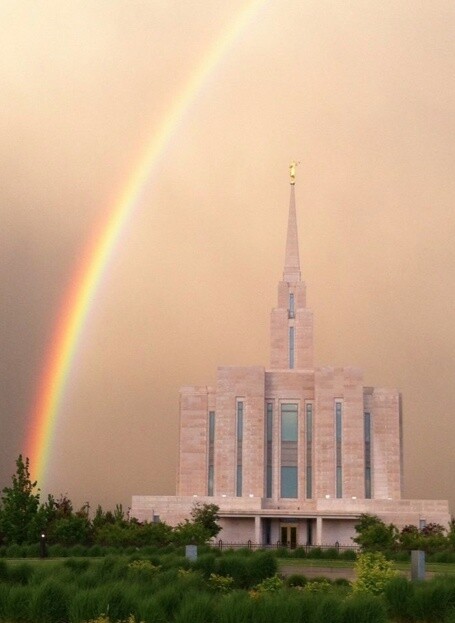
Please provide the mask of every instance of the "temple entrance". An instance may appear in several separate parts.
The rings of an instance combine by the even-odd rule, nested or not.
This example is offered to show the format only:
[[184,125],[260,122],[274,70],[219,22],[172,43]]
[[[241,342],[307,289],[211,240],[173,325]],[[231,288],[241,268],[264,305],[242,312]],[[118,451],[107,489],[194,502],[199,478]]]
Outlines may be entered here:
[[280,530],[281,538],[281,545],[289,547],[292,549],[296,548],[297,544],[297,525],[287,524],[281,524],[281,532]]

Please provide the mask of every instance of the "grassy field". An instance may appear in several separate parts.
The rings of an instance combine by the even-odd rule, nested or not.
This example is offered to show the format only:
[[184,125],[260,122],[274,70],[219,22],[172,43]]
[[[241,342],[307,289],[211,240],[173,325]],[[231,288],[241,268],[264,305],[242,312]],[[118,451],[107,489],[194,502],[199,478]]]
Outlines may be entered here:
[[[396,567],[402,572],[377,594],[357,592],[356,586],[345,580],[354,580],[354,561],[277,557],[270,552],[236,551],[221,552],[201,549],[197,562],[190,563],[181,551],[144,555],[140,553],[104,557],[2,559],[0,563],[0,622],[5,623],[85,623],[96,620],[112,623],[139,621],[146,623],[338,623],[455,623],[455,564],[427,564],[428,571],[439,575],[424,582],[410,582],[405,576],[410,571],[410,563],[397,563]],[[286,578],[282,579],[274,574],[285,572]]]
[[[305,576],[305,571],[312,571],[307,575],[313,575],[316,570],[322,577],[326,571],[330,576],[335,575],[340,576],[339,572],[335,574],[332,571],[340,569],[354,570],[354,561],[348,560],[324,560],[316,559],[312,560],[308,558],[303,559],[295,558],[278,558],[278,569],[287,575],[290,573],[300,573]],[[425,564],[425,569],[429,574],[455,575],[455,563],[430,562]],[[411,562],[397,562],[393,564],[398,571],[402,571],[408,575],[411,571]],[[352,573],[347,573],[346,577],[352,576]]]
[[[295,573],[301,573],[305,576],[305,569],[319,569],[322,576],[324,569],[354,569],[354,561],[339,560],[282,558],[277,559],[279,570],[283,568],[293,568]],[[48,558],[44,559],[36,558],[13,558],[11,559],[4,559],[9,565],[17,565],[26,562],[34,566],[44,566],[47,568],[52,568],[52,566],[58,566],[68,558]],[[434,574],[455,575],[455,563],[426,563],[426,571]],[[409,562],[395,562],[394,565],[397,570],[406,572],[410,572],[411,566]],[[89,558],[81,558],[81,560],[86,560],[93,561],[95,564],[102,561],[104,557],[96,558],[91,557]]]

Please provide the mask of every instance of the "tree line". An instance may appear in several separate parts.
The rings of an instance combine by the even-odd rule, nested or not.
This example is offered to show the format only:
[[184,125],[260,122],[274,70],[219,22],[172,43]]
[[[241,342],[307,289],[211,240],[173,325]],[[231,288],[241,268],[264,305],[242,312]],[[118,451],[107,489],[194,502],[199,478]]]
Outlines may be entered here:
[[370,514],[362,514],[355,528],[357,535],[353,540],[359,545],[362,551],[394,553],[402,551],[407,553],[411,550],[422,550],[428,553],[445,552],[455,552],[455,518],[451,520],[447,529],[439,523],[429,523],[421,527],[410,524],[405,526],[400,530],[392,523],[386,523],[377,516]]
[[58,497],[49,494],[46,500],[42,501],[37,482],[31,480],[29,469],[29,459],[19,455],[11,485],[3,488],[0,504],[0,545],[24,545],[37,543],[43,538],[50,544],[57,544],[65,546],[82,545],[95,545],[119,547],[134,546],[140,547],[146,545],[165,546],[170,544],[205,543],[220,532],[218,508],[215,504],[195,504],[188,519],[174,527],[170,526],[163,522],[140,522],[126,514],[121,504],[117,504],[114,511],[104,510],[98,505],[92,517],[88,502],[76,511],[71,501],[67,496],[62,494]]

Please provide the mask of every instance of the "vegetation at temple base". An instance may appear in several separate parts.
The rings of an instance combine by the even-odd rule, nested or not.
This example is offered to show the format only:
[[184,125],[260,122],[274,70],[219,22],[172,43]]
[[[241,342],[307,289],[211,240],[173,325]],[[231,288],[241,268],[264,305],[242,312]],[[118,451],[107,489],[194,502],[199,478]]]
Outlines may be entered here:
[[201,544],[216,536],[220,530],[218,523],[218,507],[213,504],[195,504],[191,512],[191,517],[174,528],[164,523],[140,522],[126,515],[121,505],[117,505],[114,511],[104,511],[99,505],[91,519],[89,503],[84,504],[80,509],[75,510],[71,501],[67,496],[62,494],[57,498],[50,494],[43,504],[37,483],[31,480],[29,469],[29,460],[20,455],[16,462],[16,471],[12,478],[12,485],[3,489],[0,504],[0,556],[2,552],[2,546],[6,548],[9,556],[22,555],[28,545],[32,547],[27,555],[38,555],[38,545],[41,534],[45,534],[46,543],[52,546],[65,548],[110,547],[116,548],[177,545],[190,543]]
[[417,623],[428,622],[449,623],[455,620],[455,577],[439,577],[426,582],[412,583],[403,576],[377,577],[376,583],[370,584],[379,564],[382,573],[386,560],[377,553],[360,554],[358,563],[369,571],[369,582],[364,586],[322,578],[290,577],[284,581],[277,573],[276,556],[271,552],[244,550],[226,552],[200,545],[198,561],[191,562],[185,558],[184,548],[150,548],[128,555],[120,555],[91,560],[72,558],[62,561],[39,561],[14,564],[0,560],[0,621],[4,623]]
[[430,523],[420,528],[413,525],[406,525],[400,531],[393,523],[387,524],[375,515],[362,514],[355,528],[358,535],[353,539],[359,546],[362,552],[381,552],[392,558],[401,553],[407,553],[413,550],[421,550],[433,556],[435,561],[444,562],[455,562],[455,522],[453,518],[447,529],[442,525],[435,523]]
[[[390,558],[409,561],[409,550],[419,548],[427,551],[427,560],[455,561],[455,523],[446,530],[437,524],[429,524],[421,529],[409,525],[400,530],[372,515],[362,515],[357,525],[357,541],[361,554],[338,547],[326,548],[304,547],[254,551],[250,548],[231,550],[226,547],[211,547],[206,543],[219,535],[218,508],[212,504],[196,504],[187,520],[173,528],[164,523],[142,523],[130,518],[119,504],[114,511],[105,511],[99,506],[91,514],[88,503],[76,511],[67,495],[50,496],[42,503],[37,483],[30,479],[28,460],[19,456],[11,486],[3,489],[0,506],[0,623],[359,623],[455,623],[455,575],[435,578],[426,582],[412,583],[394,571]],[[356,566],[357,577],[354,583],[340,577],[333,581],[323,576],[307,577],[301,573],[305,566],[325,565],[336,567]],[[44,529],[48,545],[49,560],[36,560],[40,554],[39,537]],[[198,543],[198,559],[192,563],[184,556],[187,543]],[[283,557],[282,564],[300,567],[287,578],[280,575],[279,557]],[[35,560],[6,560],[10,558],[30,557]]]

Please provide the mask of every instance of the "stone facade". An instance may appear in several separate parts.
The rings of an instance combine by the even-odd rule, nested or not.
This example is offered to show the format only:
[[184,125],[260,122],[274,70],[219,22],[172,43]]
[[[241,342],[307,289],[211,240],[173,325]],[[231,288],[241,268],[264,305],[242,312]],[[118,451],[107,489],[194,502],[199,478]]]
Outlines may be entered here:
[[269,370],[259,366],[218,368],[216,386],[186,386],[180,390],[180,430],[177,496],[133,496],[131,515],[141,520],[163,520],[173,525],[187,517],[195,501],[215,503],[219,506],[222,526],[220,536],[225,542],[269,545],[284,541],[293,544],[352,544],[355,523],[361,513],[372,513],[399,526],[435,522],[447,525],[450,518],[447,501],[402,500],[402,418],[400,393],[395,389],[364,387],[362,373],[357,367],[315,367],[313,360],[313,314],[306,306],[306,284],[301,280],[295,202],[295,187],[292,183],[283,278],[278,285],[278,304],[271,314],[271,362]]

